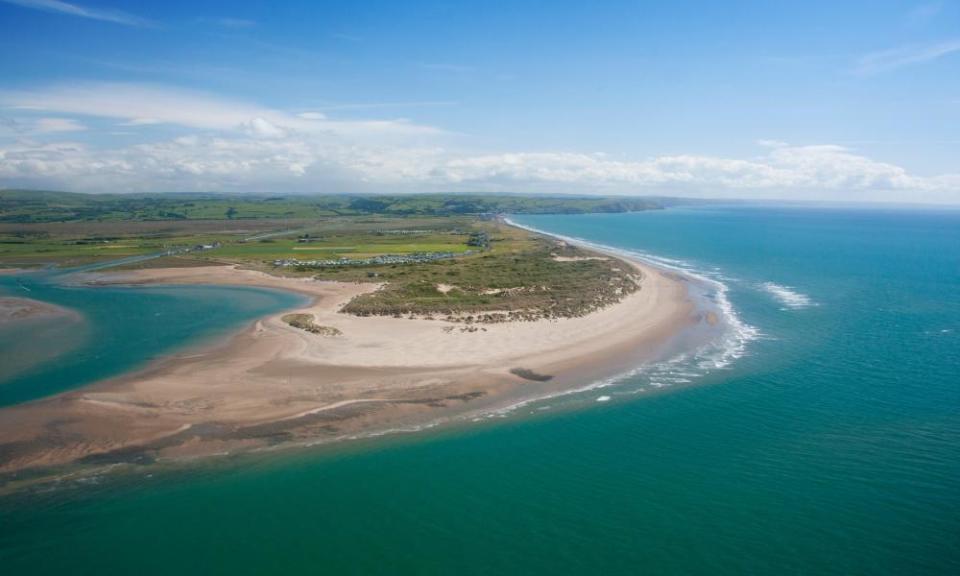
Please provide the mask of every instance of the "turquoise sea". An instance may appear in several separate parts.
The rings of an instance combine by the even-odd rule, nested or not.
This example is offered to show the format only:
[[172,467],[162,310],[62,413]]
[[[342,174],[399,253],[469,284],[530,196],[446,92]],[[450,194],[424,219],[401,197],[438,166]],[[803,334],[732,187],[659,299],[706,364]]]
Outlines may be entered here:
[[[198,464],[183,469],[108,476],[0,498],[0,571],[4,574],[732,574],[959,574],[960,558],[960,211],[751,206],[681,208],[632,214],[516,217],[518,223],[636,253],[699,275],[717,287],[718,304],[729,304],[735,317],[722,342],[573,396],[546,400],[482,422],[318,450],[307,449]],[[185,333],[209,326],[239,295],[208,297],[190,287],[144,291],[142,298],[175,298],[196,321]],[[50,378],[17,385],[18,393],[2,396],[7,403],[47,394]],[[140,307],[131,300],[104,329],[99,318],[89,319],[90,331],[128,330],[126,317]],[[178,307],[156,306],[179,318]]]
[[0,330],[0,407],[51,395],[145,366],[151,361],[192,344],[213,340],[249,323],[256,318],[306,302],[306,298],[293,293],[245,287],[184,286],[120,287],[86,287],[73,282],[72,271],[45,270],[25,275],[0,276],[0,295],[35,299],[55,304],[78,313],[78,318],[30,321],[29,334],[19,325]]

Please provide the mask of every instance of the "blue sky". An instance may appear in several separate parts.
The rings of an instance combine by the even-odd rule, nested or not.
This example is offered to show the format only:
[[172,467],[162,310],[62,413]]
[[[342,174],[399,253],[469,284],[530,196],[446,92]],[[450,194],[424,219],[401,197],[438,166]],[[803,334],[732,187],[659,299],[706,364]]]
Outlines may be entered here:
[[156,2],[0,0],[0,185],[92,191],[390,192],[484,190],[551,193],[662,194],[723,197],[960,202],[960,2],[425,2]]

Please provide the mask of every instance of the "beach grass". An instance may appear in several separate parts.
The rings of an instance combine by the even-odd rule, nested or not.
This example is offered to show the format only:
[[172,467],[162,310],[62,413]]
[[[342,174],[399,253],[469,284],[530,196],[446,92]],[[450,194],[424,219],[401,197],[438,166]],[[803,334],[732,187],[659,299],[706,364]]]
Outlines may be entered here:
[[360,315],[404,315],[435,316],[467,322],[493,322],[581,316],[618,301],[639,288],[639,279],[632,266],[615,259],[590,257],[590,252],[500,223],[482,222],[473,225],[490,235],[489,249],[468,256],[408,266],[393,265],[356,268],[326,267],[319,271],[316,278],[362,281],[371,277],[386,284],[381,290],[355,298],[343,310]]

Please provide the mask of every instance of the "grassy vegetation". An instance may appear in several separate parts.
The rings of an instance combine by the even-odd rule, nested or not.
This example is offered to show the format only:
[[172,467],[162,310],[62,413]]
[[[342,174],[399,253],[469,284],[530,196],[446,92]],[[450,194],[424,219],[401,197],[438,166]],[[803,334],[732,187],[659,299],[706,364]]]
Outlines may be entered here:
[[[492,211],[619,209],[625,207],[602,199],[562,199],[492,196],[335,197],[244,200],[173,195],[158,199],[143,197],[82,197],[68,193],[0,192],[0,266],[76,265],[139,255],[170,253],[165,257],[124,265],[134,267],[234,264],[282,275],[311,276],[317,279],[384,283],[383,289],[353,299],[344,310],[357,315],[412,315],[447,318],[469,324],[510,320],[580,316],[610,304],[640,287],[633,268],[615,259],[595,257],[577,248],[506,225],[486,213]],[[390,259],[390,265],[363,260],[377,256],[425,254],[455,255],[444,259]],[[151,219],[172,210],[187,215],[183,218]],[[351,264],[326,264],[346,257]],[[227,219],[226,207],[236,207]],[[276,267],[276,261],[294,263]]]
[[168,250],[201,245],[219,245],[216,250],[185,254],[173,259],[163,259],[164,264],[183,262],[187,265],[199,261],[233,262],[256,265],[277,259],[313,259],[439,251],[459,253],[468,250],[466,230],[470,227],[471,218],[455,218],[381,217],[367,217],[278,220],[267,219],[244,221],[162,221],[150,222],[130,221],[33,223],[25,224],[0,223],[0,266],[35,266],[51,264],[70,266],[137,255],[154,254]]
[[318,271],[317,278],[361,281],[372,275],[386,283],[382,290],[354,298],[344,310],[359,315],[431,316],[468,322],[498,322],[507,320],[570,317],[580,316],[615,302],[639,288],[639,279],[631,267],[615,259],[597,258],[578,248],[498,223],[479,223],[475,225],[487,229],[492,237],[490,249],[477,255],[410,266],[365,267],[361,269],[328,268]]
[[282,321],[293,327],[315,334],[323,336],[337,336],[342,335],[342,331],[334,327],[318,325],[315,323],[313,315],[302,313],[286,314],[282,317]]

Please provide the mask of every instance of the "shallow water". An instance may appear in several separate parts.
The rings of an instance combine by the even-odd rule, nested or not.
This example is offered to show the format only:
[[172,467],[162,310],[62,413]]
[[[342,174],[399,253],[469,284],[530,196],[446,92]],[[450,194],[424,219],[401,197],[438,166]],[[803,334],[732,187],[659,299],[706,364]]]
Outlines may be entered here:
[[84,287],[69,284],[69,276],[60,272],[44,271],[22,276],[0,276],[0,295],[30,298],[53,303],[78,313],[80,321],[61,319],[31,322],[0,329],[0,403],[0,407],[47,396],[141,367],[153,360],[193,344],[212,340],[244,325],[259,317],[307,302],[303,296],[280,291],[243,287],[197,286],[110,287]]
[[[960,213],[717,207],[617,215],[522,217],[522,223],[660,257],[723,282],[744,328],[754,328],[728,363],[686,359],[645,370],[610,387],[517,410],[511,417],[468,427],[344,446],[336,452],[297,451],[171,473],[95,479],[43,493],[0,498],[0,564],[8,574],[113,573],[413,573],[948,574],[960,573],[960,291]],[[559,410],[577,401],[583,409]]]

